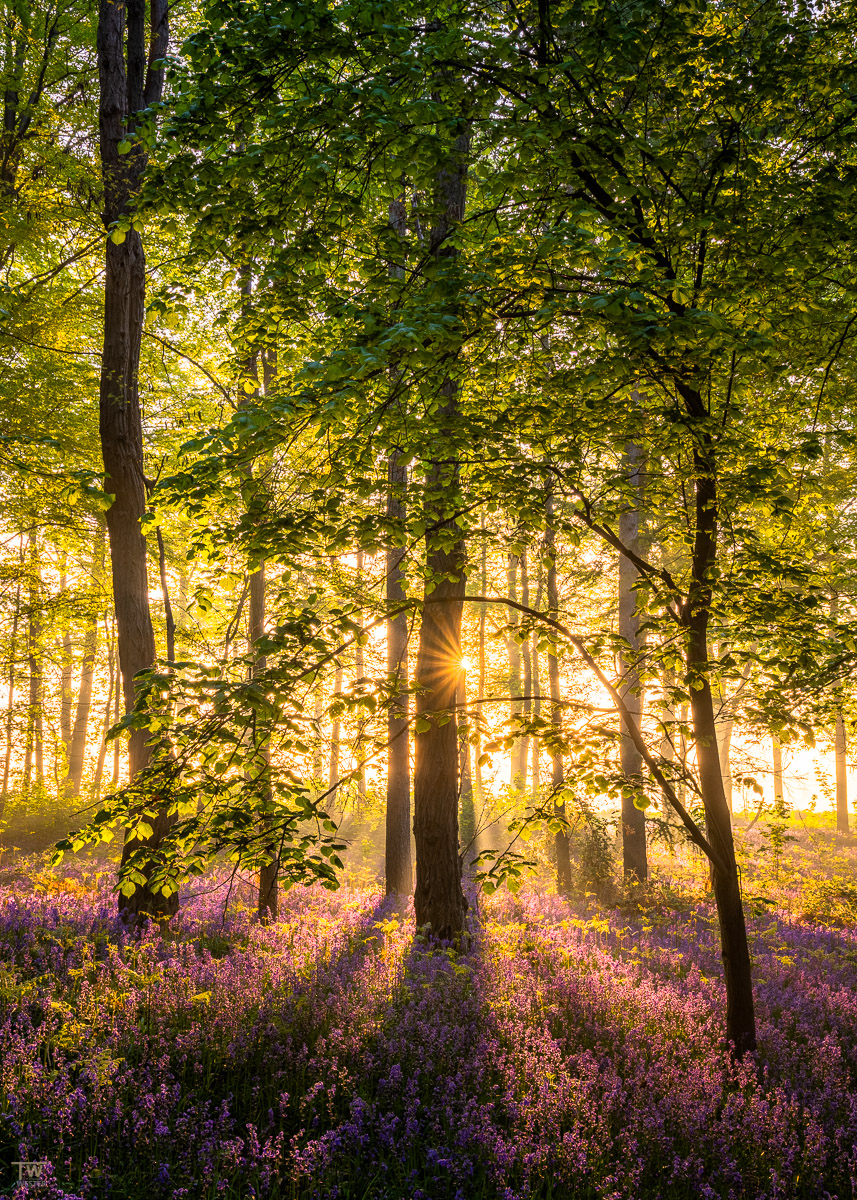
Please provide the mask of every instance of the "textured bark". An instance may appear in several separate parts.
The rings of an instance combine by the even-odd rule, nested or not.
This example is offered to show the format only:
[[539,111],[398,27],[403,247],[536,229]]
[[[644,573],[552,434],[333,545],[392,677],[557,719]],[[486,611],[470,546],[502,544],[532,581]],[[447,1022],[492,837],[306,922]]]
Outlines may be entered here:
[[[549,484],[546,499],[546,530],[545,534],[546,582],[549,615],[554,620],[558,619],[559,604],[556,563],[555,531],[554,527],[555,501]],[[562,711],[559,666],[556,654],[550,650],[547,657],[552,726],[555,738],[562,738]],[[555,836],[555,847],[557,871],[557,890],[560,895],[567,896],[571,893],[572,882],[569,837],[562,829]],[[564,819],[567,815],[563,793],[565,781],[563,759],[557,748],[551,748],[551,780],[556,814]]]
[[[145,297],[145,258],[140,234],[131,228],[120,243],[107,241],[103,351],[100,385],[100,432],[105,471],[105,490],[115,498],[106,516],[110,545],[112,578],[122,689],[127,712],[136,701],[135,675],[155,664],[155,646],[148,595],[146,546],[140,523],[146,504],[143,462],[142,422],[138,380]],[[160,99],[163,71],[151,65],[165,53],[168,33],[166,0],[152,0],[147,56],[146,7],[143,0],[100,0],[97,45],[100,90],[99,135],[104,197],[103,223],[109,228],[118,219],[129,216],[146,167],[146,154],[141,145],[120,156],[119,144],[134,128],[134,114]],[[126,921],[135,921],[142,913],[159,916],[177,912],[178,894],[165,898],[144,884],[129,897],[120,896],[120,911]],[[146,730],[136,730],[129,740],[129,778],[133,778],[149,761]],[[153,835],[144,845],[157,850],[173,821],[162,808],[153,822]],[[137,845],[137,839],[125,837],[123,865]]]
[[[416,710],[426,727],[415,733],[414,822],[416,857],[415,915],[417,927],[428,927],[434,938],[455,939],[464,932],[467,904],[461,886],[458,829],[458,753],[455,706],[461,655],[461,622],[465,589],[465,546],[453,516],[460,492],[458,460],[454,457],[441,458],[439,453],[455,440],[458,408],[457,384],[448,374],[440,388],[442,401],[425,491],[427,581],[415,675],[419,689]],[[456,138],[444,168],[439,172],[435,199],[436,221],[431,233],[430,251],[438,260],[454,258],[454,248],[444,245],[450,231],[464,220],[469,136],[463,133]]]
[[834,739],[835,767],[835,791],[836,799],[837,831],[841,833],[849,833],[849,818],[847,788],[847,748],[845,727],[842,712],[837,710],[835,722]]
[[[387,652],[387,674],[397,682],[388,715],[387,781],[385,839],[385,882],[387,894],[407,896],[413,889],[413,871],[411,853],[410,807],[410,765],[408,727],[409,700],[407,687],[408,653],[408,626],[407,613],[403,611],[387,617],[386,626]],[[388,461],[387,515],[391,523],[404,522],[407,482],[407,468],[394,451]],[[404,547],[390,545],[386,553],[386,600],[389,610],[404,601],[403,574]]]
[[[641,723],[643,700],[641,684],[635,665],[636,655],[640,648],[640,622],[634,585],[639,577],[637,569],[627,555],[619,554],[618,632],[629,650],[620,654],[621,696],[638,729]],[[646,844],[645,814],[634,802],[634,796],[622,794],[622,821],[623,869],[626,882],[644,882],[648,875]],[[629,442],[625,451],[624,462],[630,489],[630,501],[619,517],[619,538],[623,546],[635,554],[640,554],[640,538],[639,529],[642,492],[642,452],[636,444]],[[621,771],[630,782],[638,783],[642,772],[642,757],[628,733],[623,727],[620,744]]]

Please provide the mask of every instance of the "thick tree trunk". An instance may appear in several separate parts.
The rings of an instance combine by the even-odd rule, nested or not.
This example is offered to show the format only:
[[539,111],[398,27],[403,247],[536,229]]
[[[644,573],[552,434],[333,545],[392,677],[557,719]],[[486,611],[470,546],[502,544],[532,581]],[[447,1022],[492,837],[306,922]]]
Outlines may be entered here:
[[713,446],[707,438],[694,452],[696,529],[692,558],[692,584],[684,609],[684,619],[688,634],[687,666],[691,684],[691,706],[701,792],[705,812],[708,839],[717,860],[713,865],[713,882],[719,923],[727,1002],[726,1035],[738,1057],[756,1046],[755,1018],[750,955],[729,811],[726,801],[720,767],[710,677],[708,629],[712,597],[710,580],[717,549],[717,494]]
[[[126,712],[133,708],[136,698],[135,675],[155,664],[155,647],[148,595],[146,546],[140,523],[146,506],[142,427],[138,380],[145,295],[145,259],[140,234],[132,228],[107,242],[105,286],[104,337],[100,386],[100,432],[105,471],[105,490],[116,498],[107,513],[119,657]],[[152,66],[167,51],[167,0],[152,0],[150,36],[146,45],[144,0],[128,0],[127,5],[108,0],[99,0],[97,52],[100,88],[99,129],[104,198],[104,223],[108,229],[120,218],[129,216],[147,163],[142,145],[121,156],[118,146],[134,129],[134,114],[160,99],[163,71]],[[120,896],[120,911],[126,921],[136,921],[142,914],[169,915],[178,910],[178,896],[154,894],[148,885],[139,886],[130,897]],[[136,730],[129,739],[129,777],[133,779],[149,762],[147,732]],[[174,819],[162,808],[153,822],[153,833],[144,848],[158,849]],[[122,858],[124,865],[139,846],[137,839],[126,837]]]
[[[432,937],[453,940],[464,932],[467,903],[462,890],[458,832],[458,748],[455,714],[456,693],[461,662],[461,624],[465,587],[465,544],[453,517],[460,502],[459,464],[456,457],[440,457],[457,432],[458,385],[448,374],[440,388],[441,409],[425,485],[427,578],[415,675],[419,690],[416,707],[414,794],[414,829],[416,852],[415,914],[417,927],[429,927]],[[463,132],[454,140],[445,168],[439,172],[435,199],[436,219],[431,235],[430,253],[441,263],[451,263],[457,252],[445,244],[451,230],[464,220],[469,136]]]
[[[639,729],[643,710],[642,686],[635,664],[640,645],[640,622],[634,585],[639,577],[637,569],[629,557],[619,554],[618,633],[629,649],[620,655],[621,684],[619,691],[630,714]],[[624,878],[626,882],[644,882],[648,876],[646,841],[645,814],[634,802],[634,797],[623,793],[621,811]],[[628,442],[624,457],[631,498],[619,519],[619,539],[634,554],[640,554],[639,524],[642,493],[643,454],[636,444]],[[640,784],[642,772],[642,758],[627,731],[623,727],[620,744],[620,758],[623,775],[633,784]]]
[[[555,503],[552,489],[549,483],[546,498],[546,530],[545,534],[546,582],[549,615],[554,620],[558,620],[559,604],[556,563],[556,551],[554,521]],[[563,725],[560,681],[558,658],[552,650],[547,655],[549,687],[551,706],[551,721],[555,738],[561,738]],[[557,872],[557,890],[560,895],[567,896],[571,893],[572,881],[569,837],[564,829],[555,834],[555,848]],[[563,792],[565,781],[563,759],[558,749],[551,748],[552,781],[555,813],[565,820],[566,808]]]
[[[408,621],[406,612],[402,611],[388,617],[386,624],[388,678],[395,680],[395,690],[388,714],[387,784],[385,838],[385,882],[387,894],[408,896],[414,887],[411,855],[410,804],[410,764],[408,726],[409,699],[407,682],[408,646]],[[387,515],[392,525],[404,523],[407,483],[407,468],[394,451],[388,461]],[[390,545],[386,553],[386,603],[390,610],[404,601],[403,573],[404,547]]]
[[837,832],[842,833],[849,833],[849,818],[847,788],[847,747],[845,726],[841,710],[836,713],[834,736],[836,812],[837,820]]

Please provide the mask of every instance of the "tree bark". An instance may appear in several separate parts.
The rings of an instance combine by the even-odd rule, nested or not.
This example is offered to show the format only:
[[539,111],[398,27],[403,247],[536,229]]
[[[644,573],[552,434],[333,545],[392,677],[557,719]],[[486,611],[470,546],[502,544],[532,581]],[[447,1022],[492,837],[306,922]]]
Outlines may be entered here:
[[91,703],[97,643],[97,616],[93,616],[87,626],[84,639],[80,683],[68,759],[68,771],[64,785],[66,795],[77,796],[80,791],[84,767],[88,724]]
[[[433,938],[456,939],[464,932],[467,903],[462,890],[458,830],[458,749],[455,713],[456,695],[461,662],[461,623],[465,590],[465,544],[454,518],[460,498],[460,469],[457,457],[440,458],[440,453],[456,438],[458,419],[458,384],[448,373],[440,387],[439,421],[426,480],[425,497],[427,575],[415,675],[419,689],[416,706],[414,790],[414,830],[416,849],[415,913],[417,928],[428,928]],[[461,132],[450,147],[448,161],[438,173],[435,199],[436,221],[431,233],[430,251],[438,262],[451,264],[457,252],[445,244],[452,229],[462,222],[465,215],[467,163],[470,149],[469,134]]]
[[[546,584],[549,616],[554,620],[558,620],[559,602],[556,563],[556,550],[554,520],[555,516],[555,501],[552,488],[548,482],[546,497],[546,530],[545,534]],[[563,726],[559,667],[558,660],[554,651],[549,650],[547,657],[552,726],[554,738],[561,739]],[[560,895],[567,896],[571,893],[572,881],[569,836],[563,828],[555,834],[555,847],[557,874],[557,890]],[[567,816],[564,796],[565,775],[562,755],[556,747],[551,748],[552,781],[555,814],[564,820]]]
[[[642,685],[635,665],[640,646],[640,622],[634,585],[639,577],[637,569],[629,558],[619,553],[618,633],[629,649],[620,653],[621,697],[639,729],[641,722],[643,704]],[[626,882],[644,882],[648,876],[646,841],[645,814],[634,802],[634,796],[623,791],[621,810],[624,878]],[[642,494],[643,455],[639,446],[630,441],[626,447],[624,460],[631,496],[619,519],[619,538],[622,544],[635,554],[640,554],[639,524]],[[642,757],[628,733],[623,727],[620,744],[620,760],[623,774],[632,785],[639,785],[642,773]]]
[[[405,610],[388,616],[386,623],[387,655],[387,675],[396,682],[388,716],[387,783],[385,837],[385,884],[387,895],[409,896],[413,886],[410,820],[410,764],[408,726],[409,701],[407,680],[408,660],[408,619]],[[392,524],[399,525],[404,523],[407,485],[407,468],[394,450],[388,461],[387,517]],[[390,612],[405,600],[403,563],[405,547],[389,545],[386,554],[386,602]]]
[[[155,645],[149,603],[145,538],[140,524],[146,505],[143,460],[142,418],[139,397],[139,366],[145,295],[145,258],[140,234],[133,227],[107,241],[103,351],[100,386],[100,437],[105,470],[105,491],[115,497],[107,515],[119,657],[126,712],[133,708],[136,698],[135,676],[155,663]],[[147,54],[144,0],[99,0],[97,52],[100,88],[99,135],[104,197],[103,221],[109,230],[120,218],[129,218],[148,160],[143,145],[134,146],[128,154],[120,155],[119,144],[135,130],[135,114],[160,99],[164,70],[153,66],[166,52],[168,33],[166,0],[152,0]],[[178,894],[167,897],[152,892],[147,882],[128,897],[119,895],[120,914],[131,923],[145,914],[161,916],[177,912]],[[129,739],[129,778],[133,779],[150,761],[146,730],[139,729]],[[173,821],[162,807],[145,848],[158,849]],[[122,859],[124,865],[139,843],[134,837],[126,836]]]
[[[485,800],[481,758],[482,753],[481,720],[484,702],[486,678],[486,625],[487,607],[485,603],[480,603],[478,615],[478,672],[477,715],[480,723],[477,724],[477,740],[474,748],[475,754],[475,795],[480,808],[480,823],[484,818]],[[485,525],[483,517],[481,524],[482,541],[480,555],[480,594],[484,596],[487,592],[487,547],[485,541]]]
[[[61,686],[60,709],[60,732],[65,752],[67,770],[72,734],[72,691],[73,657],[72,639],[68,626],[68,615],[63,618],[61,671],[60,676]],[[68,582],[64,560],[60,572],[59,586],[61,595],[66,592]]]

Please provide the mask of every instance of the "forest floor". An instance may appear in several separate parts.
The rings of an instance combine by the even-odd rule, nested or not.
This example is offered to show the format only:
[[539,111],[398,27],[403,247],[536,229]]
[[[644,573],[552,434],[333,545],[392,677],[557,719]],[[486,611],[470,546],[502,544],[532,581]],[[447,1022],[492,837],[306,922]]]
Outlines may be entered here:
[[472,905],[473,941],[465,953],[428,948],[414,937],[412,916],[396,913],[375,889],[292,890],[283,897],[281,921],[265,929],[253,922],[249,904],[234,892],[226,915],[220,879],[202,880],[169,929],[130,940],[117,922],[108,872],[78,864],[51,873],[32,859],[0,864],[0,1194],[12,1194],[20,1160],[49,1162],[42,1184],[21,1184],[18,1197],[154,1199],[236,1197],[360,1200],[511,1198],[839,1198],[857,1196],[857,849],[854,838],[837,838],[826,816],[740,833],[755,973],[759,1052],[736,1067],[723,1041],[724,996],[715,920],[701,860],[686,853],[655,852],[655,882],[631,897],[611,890],[565,902],[537,880],[515,896],[503,890]]

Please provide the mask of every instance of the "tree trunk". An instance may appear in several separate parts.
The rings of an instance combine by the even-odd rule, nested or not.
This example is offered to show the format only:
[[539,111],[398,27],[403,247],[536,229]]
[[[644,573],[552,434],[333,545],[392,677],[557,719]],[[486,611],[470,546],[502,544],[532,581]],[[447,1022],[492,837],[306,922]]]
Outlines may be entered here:
[[[415,916],[417,928],[428,927],[434,938],[455,939],[464,932],[467,903],[462,890],[458,832],[458,750],[455,713],[456,694],[461,662],[461,623],[465,590],[465,544],[454,518],[460,499],[460,469],[457,457],[442,459],[440,455],[457,433],[458,385],[448,374],[440,387],[439,428],[435,431],[433,454],[426,480],[425,499],[427,575],[415,675],[419,688],[416,706],[414,793],[414,829],[416,852]],[[464,220],[469,134],[462,133],[454,140],[446,167],[439,172],[435,200],[437,219],[432,231],[430,250],[438,262],[451,264],[457,251],[445,244],[452,229]]]
[[[119,658],[126,712],[134,707],[136,696],[135,675],[155,664],[155,646],[149,603],[145,538],[140,523],[146,507],[142,428],[138,378],[145,295],[145,258],[140,234],[134,228],[115,232],[107,242],[103,349],[100,388],[100,430],[106,492],[116,497],[107,513]],[[134,114],[160,100],[164,69],[152,67],[167,51],[167,0],[152,0],[150,36],[146,45],[144,0],[127,0],[127,67],[126,54],[125,6],[110,0],[99,0],[97,51],[100,89],[99,134],[104,197],[103,221],[108,230],[121,218],[129,218],[146,166],[146,152],[141,144],[122,156],[118,147],[135,129]],[[120,913],[126,921],[135,921],[143,914],[162,916],[177,912],[178,896],[155,894],[146,883],[129,897],[119,896]],[[129,739],[129,778],[133,779],[150,761],[146,730],[140,728]],[[174,820],[162,808],[153,822],[153,833],[145,848],[158,849]],[[124,865],[139,846],[136,838],[126,836],[122,859]]]
[[16,587],[16,596],[10,645],[7,710],[5,728],[5,749],[2,788],[0,792],[0,820],[3,817],[8,800],[12,751],[14,720],[13,722],[16,671],[17,641],[20,618],[21,585],[19,580]]
[[782,758],[782,749],[780,740],[777,735],[772,735],[772,742],[773,785],[774,795],[774,803],[780,802],[784,801],[783,773]]
[[[61,670],[60,674],[61,686],[60,709],[60,733],[65,751],[67,771],[72,735],[72,693],[73,653],[72,640],[68,625],[68,615],[63,618]],[[67,577],[65,569],[65,562],[63,562],[59,583],[61,595],[67,588]]]
[[836,714],[834,737],[835,771],[835,784],[837,829],[838,833],[849,833],[849,818],[847,788],[847,755],[846,732],[842,713],[840,709]]
[[458,735],[459,739],[459,815],[461,854],[464,871],[470,875],[470,867],[475,854],[476,824],[470,758],[469,725],[467,713],[467,678],[466,669],[462,666],[459,683],[457,701],[459,717]]
[[[385,884],[387,895],[409,896],[413,886],[413,872],[411,856],[410,803],[410,766],[408,724],[408,621],[406,611],[388,616],[386,623],[387,655],[387,675],[396,682],[388,716],[387,784],[385,838]],[[392,525],[404,524],[407,484],[407,468],[394,450],[388,461],[387,516]],[[404,601],[403,573],[404,547],[389,545],[386,554],[386,601],[389,611]]]
[[[487,607],[485,603],[480,603],[478,617],[478,673],[477,714],[478,722],[481,722],[485,694],[486,674],[486,664],[485,641]],[[482,750],[481,723],[477,723],[477,740],[474,748],[475,754],[475,795],[480,808],[480,822],[484,819],[485,799],[481,760]],[[484,537],[485,526],[484,517],[481,523],[482,540],[480,556],[480,595],[487,595],[487,548]]]
[[41,641],[42,625],[40,617],[40,575],[36,535],[31,532],[29,538],[30,578],[29,584],[28,633],[29,698],[24,771],[24,791],[28,793],[31,787],[34,761],[36,783],[39,788],[43,783],[43,730],[42,697],[43,670]]
[[[278,918],[278,883],[280,866],[278,848],[274,843],[265,848],[271,860],[260,868],[257,901],[257,916],[263,924]],[[265,567],[263,563],[249,577],[248,640],[252,649],[265,633],[266,605],[266,590]],[[258,769],[263,775],[263,786],[265,799],[270,799],[270,754],[266,744],[261,741],[257,748]],[[264,673],[267,663],[264,655],[256,654],[252,670],[254,677]]]
[[[332,721],[330,758],[328,784],[328,789],[330,794],[328,803],[332,805],[336,802],[340,777],[340,750],[341,720],[337,717]],[[334,681],[334,696],[341,692],[343,680],[343,669],[341,663],[337,660]]]
[[[557,621],[559,608],[554,520],[555,512],[555,502],[552,487],[548,484],[546,499],[545,555],[547,566],[546,579],[548,611],[551,618]],[[550,650],[547,656],[552,725],[554,738],[561,739],[563,723],[558,659],[554,651]],[[555,834],[555,848],[557,872],[557,892],[563,896],[570,896],[572,884],[569,837],[564,829]],[[566,816],[564,793],[565,778],[562,754],[555,746],[551,748],[552,780],[555,813],[564,820]]]
[[[520,646],[514,635],[518,622],[518,611],[510,607],[508,611],[510,629],[507,641],[509,665],[510,725],[513,735],[519,728],[519,721],[523,711],[521,671],[522,656]],[[523,739],[516,735],[510,754],[510,786],[520,788],[524,786],[522,778],[526,760],[522,759]],[[507,592],[509,600],[514,603],[518,602],[517,578],[519,557],[510,552],[507,557]]]
[[312,763],[313,777],[320,785],[322,778],[323,765],[322,756],[322,718],[323,714],[321,688],[317,683],[314,688],[314,708],[313,723],[314,735],[312,755]]
[[[643,703],[642,687],[636,667],[636,659],[641,643],[639,631],[640,623],[634,586],[639,577],[638,570],[629,558],[619,553],[618,633],[629,649],[620,653],[621,697],[639,729],[641,722]],[[634,796],[623,792],[621,809],[622,820],[623,869],[626,883],[646,881],[648,875],[645,814],[634,802]],[[628,442],[624,458],[631,496],[619,519],[619,539],[628,550],[639,556],[640,550],[639,524],[642,494],[642,452],[636,444]],[[620,744],[621,771],[632,785],[640,785],[642,772],[642,758],[632,739],[623,726]]]
[[[717,858],[712,874],[719,923],[727,1002],[726,1035],[738,1057],[756,1046],[754,1002],[750,956],[729,810],[727,805],[720,768],[710,677],[708,629],[712,598],[711,575],[717,553],[717,493],[713,446],[707,434],[702,434],[703,444],[694,449],[696,527],[692,558],[692,583],[682,614],[688,633],[687,665],[691,686],[691,706],[701,790],[709,842]],[[700,411],[705,412],[701,401],[696,397]]]
[[107,750],[107,735],[111,726],[111,712],[116,684],[115,660],[114,647],[112,641],[108,645],[108,690],[104,713],[102,733],[92,787],[92,794],[97,799],[100,795]]
[[[355,739],[355,756],[357,764],[357,793],[356,812],[358,816],[362,815],[366,797],[366,775],[363,763],[364,754],[363,717],[358,717],[358,727]],[[363,685],[358,681],[364,680],[365,668],[364,649],[362,643],[358,640],[355,645],[355,676],[358,687]],[[359,591],[362,596],[363,582],[364,552],[361,548],[357,553],[357,578]],[[363,621],[363,611],[362,606],[355,612],[355,620],[362,629]]]
[[66,795],[78,796],[80,791],[85,759],[87,730],[90,711],[97,644],[97,616],[93,616],[85,631],[80,684],[68,760],[68,772],[64,785]]
[[[532,710],[532,682],[533,678],[530,636],[521,644],[521,654],[523,669],[523,688],[522,717],[525,723],[530,722]],[[525,548],[520,557],[521,589],[521,603],[527,609],[530,605],[529,580],[527,553]],[[520,770],[523,792],[526,793],[530,738],[527,734],[521,737],[520,762]]]

